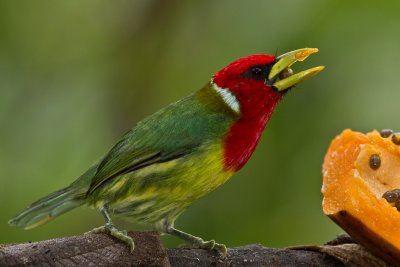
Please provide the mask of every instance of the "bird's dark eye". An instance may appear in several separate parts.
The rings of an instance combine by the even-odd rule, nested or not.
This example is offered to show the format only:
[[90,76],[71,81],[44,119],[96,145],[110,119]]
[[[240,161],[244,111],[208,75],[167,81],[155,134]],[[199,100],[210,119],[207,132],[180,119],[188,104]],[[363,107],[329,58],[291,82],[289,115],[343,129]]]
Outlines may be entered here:
[[259,67],[253,67],[251,70],[251,71],[254,76],[258,76],[262,75],[263,71],[263,69]]
[[267,78],[269,71],[269,65],[257,65],[250,67],[243,75],[244,77],[256,80],[264,80]]

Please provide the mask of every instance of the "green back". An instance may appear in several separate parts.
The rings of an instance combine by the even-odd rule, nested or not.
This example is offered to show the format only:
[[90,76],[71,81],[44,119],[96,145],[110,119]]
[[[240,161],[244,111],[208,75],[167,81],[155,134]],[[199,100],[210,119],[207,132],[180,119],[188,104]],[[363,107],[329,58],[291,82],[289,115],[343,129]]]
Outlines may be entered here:
[[88,193],[89,195],[98,188],[107,183],[116,177],[155,163],[164,162],[173,159],[178,158],[197,151],[201,146],[222,141],[230,126],[238,116],[229,108],[218,94],[214,90],[209,83],[199,91],[158,111],[141,121],[120,140],[101,161],[93,178]]

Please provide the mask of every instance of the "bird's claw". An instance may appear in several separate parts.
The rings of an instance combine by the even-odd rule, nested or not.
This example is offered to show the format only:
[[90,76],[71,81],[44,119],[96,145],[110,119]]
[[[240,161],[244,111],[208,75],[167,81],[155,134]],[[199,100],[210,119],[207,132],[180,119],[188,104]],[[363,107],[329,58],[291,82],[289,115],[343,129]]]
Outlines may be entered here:
[[183,245],[179,247],[190,248],[195,248],[204,249],[212,251],[213,250],[219,252],[221,255],[221,259],[225,259],[227,255],[227,249],[225,245],[223,244],[216,243],[215,240],[203,241],[205,240],[199,240],[199,241],[194,243],[190,245]]
[[220,253],[220,257],[222,260],[226,258],[227,254],[227,249],[225,245],[223,244],[215,243],[215,240],[213,245],[214,246],[210,249],[216,251]]
[[99,234],[103,233],[108,234],[112,236],[121,241],[127,245],[131,253],[133,253],[135,247],[133,239],[129,236],[126,230],[118,230],[113,224],[109,223],[108,223],[103,226],[95,228],[92,230],[86,233],[87,234]]

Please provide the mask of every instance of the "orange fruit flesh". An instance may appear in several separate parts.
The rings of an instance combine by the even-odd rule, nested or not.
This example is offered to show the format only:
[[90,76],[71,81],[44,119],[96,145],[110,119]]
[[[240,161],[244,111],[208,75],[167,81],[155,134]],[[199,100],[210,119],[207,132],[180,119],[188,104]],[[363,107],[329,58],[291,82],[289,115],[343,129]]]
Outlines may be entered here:
[[[400,188],[400,146],[395,145],[390,138],[382,138],[377,131],[366,134],[346,130],[333,140],[325,157],[323,168],[323,183],[322,192],[324,197],[323,202],[323,211],[357,241],[379,256],[392,263],[400,264],[400,212],[381,196],[387,191]],[[379,155],[381,162],[380,168],[374,170],[370,165],[370,157],[375,154]]]

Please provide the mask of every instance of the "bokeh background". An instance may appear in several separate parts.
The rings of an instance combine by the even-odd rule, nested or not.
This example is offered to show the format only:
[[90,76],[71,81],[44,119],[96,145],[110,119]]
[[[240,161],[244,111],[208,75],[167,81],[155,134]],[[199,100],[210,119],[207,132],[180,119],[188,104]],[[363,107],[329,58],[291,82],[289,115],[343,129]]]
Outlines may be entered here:
[[[7,221],[36,199],[70,183],[112,146],[119,137],[143,117],[203,86],[215,72],[237,58],[256,53],[278,54],[303,47],[319,47],[320,53],[295,66],[297,70],[322,64],[328,66],[323,73],[292,90],[275,113],[255,153],[243,170],[222,187],[194,204],[176,223],[179,228],[207,239],[213,238],[230,246],[257,243],[277,247],[301,244],[326,242],[342,231],[321,212],[321,165],[330,140],[346,127],[365,132],[375,128],[400,128],[398,112],[400,93],[399,87],[400,37],[399,1],[343,1],[336,0],[238,1],[165,1],[161,0],[113,1],[19,1],[5,0],[0,3],[0,243],[31,241],[79,234],[104,223],[97,211],[84,207],[73,211],[37,229],[26,231],[8,226]],[[172,247],[181,241],[165,236],[165,244]],[[121,228],[129,228],[128,224],[119,221]]]

